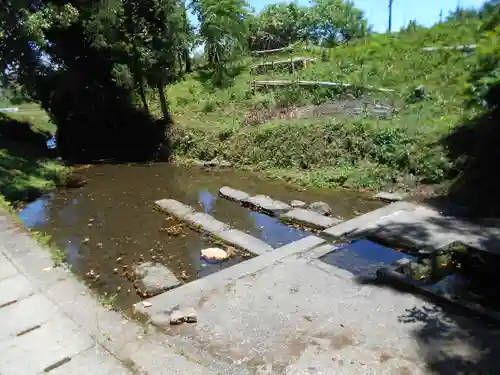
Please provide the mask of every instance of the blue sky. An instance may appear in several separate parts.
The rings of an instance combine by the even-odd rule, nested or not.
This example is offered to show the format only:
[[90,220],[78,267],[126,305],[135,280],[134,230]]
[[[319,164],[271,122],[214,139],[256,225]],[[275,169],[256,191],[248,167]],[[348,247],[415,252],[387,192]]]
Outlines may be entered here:
[[[439,20],[439,13],[442,8],[444,17],[459,4],[463,7],[479,7],[485,2],[481,0],[393,0],[393,30],[396,31],[402,26],[407,25],[410,20],[416,19],[418,23],[426,26],[430,26]],[[374,26],[375,31],[381,32],[386,30],[387,26],[388,12],[388,0],[352,0],[356,6],[364,11],[370,24]],[[250,4],[256,11],[260,11],[268,4],[277,2],[279,1],[255,0],[248,0]],[[299,0],[299,4],[307,4],[308,0]]]

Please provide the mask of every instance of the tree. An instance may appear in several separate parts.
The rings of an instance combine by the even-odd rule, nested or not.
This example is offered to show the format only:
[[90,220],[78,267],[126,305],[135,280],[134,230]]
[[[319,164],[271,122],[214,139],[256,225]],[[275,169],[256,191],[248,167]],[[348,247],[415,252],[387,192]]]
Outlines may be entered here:
[[[57,0],[25,0],[6,2],[7,9],[0,15],[0,28],[2,55],[3,74],[6,80],[18,82],[24,86],[32,99],[39,101],[57,124],[58,148],[64,157],[69,158],[117,156],[152,155],[165,140],[165,125],[170,119],[164,89],[166,84],[175,80],[179,73],[176,51],[180,51],[181,9],[177,0],[160,0],[142,1],[138,4],[131,1],[107,0],[89,2],[69,1],[62,4]],[[158,90],[163,116],[161,123],[153,120],[146,111],[138,111],[134,104],[134,96],[137,91],[146,110],[145,91],[147,87]]]
[[185,10],[181,1],[177,0],[146,0],[139,2],[131,0],[100,2],[100,8],[89,17],[86,29],[90,39],[97,48],[110,51],[115,57],[114,75],[121,85],[127,86],[131,85],[137,90],[145,109],[149,111],[145,95],[145,84],[158,92],[162,114],[165,121],[170,122],[170,117],[164,89],[165,85],[175,81],[181,72],[182,59],[186,45],[186,27]]
[[203,40],[209,66],[214,72],[214,84],[221,85],[226,81],[228,64],[237,56],[236,53],[243,50],[245,46],[247,35],[247,24],[245,21],[248,15],[248,4],[243,0],[198,0],[193,4],[200,23],[200,34]]
[[307,38],[316,43],[320,43],[327,47],[347,42],[353,39],[366,36],[371,31],[362,11],[354,6],[352,2],[339,0],[316,0],[312,5],[308,13],[306,31]]
[[305,36],[307,8],[299,6],[296,2],[288,4],[281,3],[279,4],[270,4],[256,16],[249,18],[249,44],[252,50],[261,50],[279,48],[285,47],[300,40],[304,39]]

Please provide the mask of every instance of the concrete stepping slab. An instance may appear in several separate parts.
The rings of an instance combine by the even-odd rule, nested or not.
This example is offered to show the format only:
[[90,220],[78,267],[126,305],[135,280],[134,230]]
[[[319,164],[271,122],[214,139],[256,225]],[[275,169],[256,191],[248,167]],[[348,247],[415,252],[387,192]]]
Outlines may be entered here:
[[243,191],[237,190],[227,186],[225,186],[219,189],[219,195],[224,198],[230,200],[236,201],[241,203],[247,200],[250,196],[249,194]]
[[299,223],[311,228],[320,229],[324,229],[340,223],[341,220],[334,218],[325,216],[313,211],[301,208],[297,208],[280,215],[279,218],[284,221],[288,222]]
[[190,224],[195,226],[201,230],[209,233],[213,235],[217,235],[221,232],[229,229],[228,225],[214,218],[210,215],[205,213],[198,212],[190,214],[185,217],[185,221]]
[[273,249],[270,245],[259,239],[239,230],[233,229],[229,229],[218,234],[217,237],[229,244],[233,246],[250,252],[257,255],[261,255],[273,250]]
[[189,215],[195,212],[193,208],[189,206],[175,200],[171,199],[163,199],[155,202],[156,207],[163,211],[180,219],[183,220]]
[[256,196],[248,197],[247,202],[254,208],[263,211],[273,216],[276,216],[284,213],[290,210],[291,206],[281,201],[275,200],[268,196],[264,195],[254,195]]
[[163,199],[154,203],[163,211],[166,212],[191,225],[196,227],[200,230],[206,232],[214,238],[222,241],[227,244],[257,255],[263,254],[273,250],[271,246],[265,242],[244,232],[232,228],[228,225],[214,218],[209,214],[198,212],[194,212],[193,208],[175,200],[171,199]]

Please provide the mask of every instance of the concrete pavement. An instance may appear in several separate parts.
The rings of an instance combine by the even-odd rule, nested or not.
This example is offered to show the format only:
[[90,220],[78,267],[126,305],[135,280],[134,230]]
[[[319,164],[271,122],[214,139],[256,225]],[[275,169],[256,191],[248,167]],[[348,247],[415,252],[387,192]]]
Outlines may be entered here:
[[48,251],[42,248],[21,229],[17,228],[9,216],[0,214],[0,375],[33,375],[46,373],[61,375],[91,374],[95,375],[156,374],[187,374],[206,375],[214,373],[186,354],[177,352],[169,346],[164,337],[153,330],[145,328],[117,313],[101,306],[88,289],[65,268],[53,268]]

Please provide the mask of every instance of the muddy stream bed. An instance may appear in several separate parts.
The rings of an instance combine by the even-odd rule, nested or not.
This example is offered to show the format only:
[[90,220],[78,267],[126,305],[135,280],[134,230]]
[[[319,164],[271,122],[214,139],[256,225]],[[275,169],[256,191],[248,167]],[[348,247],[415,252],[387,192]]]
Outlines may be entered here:
[[[237,254],[224,263],[209,264],[199,258],[201,249],[214,246],[209,239],[187,227],[177,236],[172,236],[162,229],[177,223],[153,208],[153,202],[163,198],[171,198],[192,206],[198,211],[209,213],[219,220],[263,240],[275,248],[309,235],[307,231],[282,224],[276,219],[261,213],[254,212],[217,196],[218,189],[225,185],[254,194],[264,194],[286,202],[296,199],[307,202],[326,201],[332,208],[332,216],[345,219],[378,208],[381,204],[357,193],[317,189],[308,189],[304,191],[282,182],[266,180],[254,174],[227,170],[213,171],[159,163],[148,165],[99,165],[81,169],[77,173],[89,182],[80,189],[59,190],[26,206],[19,214],[26,227],[42,231],[52,236],[57,246],[66,252],[66,258],[75,273],[83,278],[102,295],[112,296],[114,304],[120,309],[127,310],[140,299],[124,271],[131,270],[134,264],[152,260],[164,264],[185,283],[248,259],[248,254]],[[88,277],[89,272],[98,276],[97,280]]]

